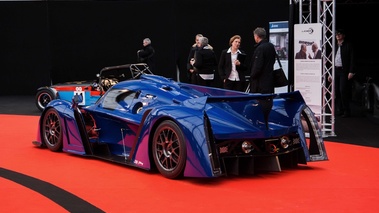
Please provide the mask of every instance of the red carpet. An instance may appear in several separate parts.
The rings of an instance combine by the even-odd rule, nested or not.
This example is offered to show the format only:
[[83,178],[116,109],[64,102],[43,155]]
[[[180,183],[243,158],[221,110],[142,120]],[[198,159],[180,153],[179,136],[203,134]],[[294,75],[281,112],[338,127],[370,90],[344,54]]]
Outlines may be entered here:
[[[224,177],[216,179],[194,179],[172,180],[164,178],[159,173],[152,173],[99,160],[62,153],[54,153],[48,150],[34,147],[31,142],[35,139],[39,116],[28,116],[0,115],[0,140],[2,144],[0,150],[0,211],[5,212],[69,212],[69,210],[53,199],[63,200],[81,212],[92,212],[79,202],[71,202],[74,198],[50,191],[51,186],[58,187],[62,190],[79,198],[101,211],[108,212],[262,212],[366,212],[377,212],[376,206],[379,202],[379,149],[331,142],[326,142],[326,149],[328,153],[329,161],[315,162],[300,166],[295,169],[285,169],[281,172],[267,173],[260,173],[253,176],[235,177]],[[23,176],[30,176],[42,184],[38,189],[45,191],[45,195],[34,189],[35,184],[29,185],[22,183],[23,178],[12,180],[8,177],[19,177],[10,174],[14,172]],[[49,184],[49,189],[44,188],[45,184]],[[28,183],[35,183],[31,179]]]

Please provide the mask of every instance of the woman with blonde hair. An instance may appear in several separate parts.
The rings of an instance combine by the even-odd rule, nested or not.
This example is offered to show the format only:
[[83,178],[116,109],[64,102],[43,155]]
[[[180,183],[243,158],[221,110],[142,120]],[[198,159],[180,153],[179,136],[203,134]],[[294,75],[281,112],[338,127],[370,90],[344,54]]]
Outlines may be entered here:
[[245,61],[246,55],[244,51],[240,49],[241,41],[241,36],[235,35],[230,38],[229,43],[229,48],[223,50],[220,57],[218,67],[218,72],[223,84],[223,88],[233,90],[240,91],[244,91],[245,83],[245,71],[247,70],[247,66],[245,65]]

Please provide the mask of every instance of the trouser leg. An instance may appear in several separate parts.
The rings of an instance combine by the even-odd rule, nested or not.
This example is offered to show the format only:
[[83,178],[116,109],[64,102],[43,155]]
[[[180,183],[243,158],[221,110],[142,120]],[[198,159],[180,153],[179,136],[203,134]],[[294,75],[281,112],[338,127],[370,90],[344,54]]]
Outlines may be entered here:
[[262,108],[262,110],[264,117],[266,125],[267,130],[268,129],[268,125],[269,115],[273,105],[273,100],[271,99],[267,99],[269,100],[259,100],[259,102]]
[[346,114],[350,114],[351,112],[350,106],[351,88],[351,80],[348,80],[348,74],[346,73],[342,73],[344,74],[340,76],[340,85],[341,97],[341,101],[344,113]]

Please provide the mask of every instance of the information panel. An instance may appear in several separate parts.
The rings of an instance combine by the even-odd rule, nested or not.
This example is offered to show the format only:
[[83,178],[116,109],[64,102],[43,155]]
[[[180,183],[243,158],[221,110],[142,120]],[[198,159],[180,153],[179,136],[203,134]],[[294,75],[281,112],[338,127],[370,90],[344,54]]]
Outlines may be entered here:
[[320,47],[322,36],[322,25],[319,23],[312,24],[295,24],[294,29],[294,89],[300,91],[307,104],[317,116],[321,114],[322,98],[322,59],[321,55],[322,51]]

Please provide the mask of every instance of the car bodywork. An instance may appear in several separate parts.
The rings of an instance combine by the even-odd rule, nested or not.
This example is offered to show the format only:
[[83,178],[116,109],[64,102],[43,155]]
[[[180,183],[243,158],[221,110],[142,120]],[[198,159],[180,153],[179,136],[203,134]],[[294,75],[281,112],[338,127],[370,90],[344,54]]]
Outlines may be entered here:
[[374,79],[370,77],[367,77],[365,83],[361,86],[362,100],[362,104],[364,108],[368,113],[368,115],[378,119],[379,115],[379,81]]
[[[52,151],[62,151],[79,155],[95,157],[147,170],[158,170],[163,176],[173,179],[183,177],[216,177],[228,175],[253,174],[259,170],[280,171],[283,166],[294,166],[312,161],[328,160],[320,128],[311,110],[306,104],[298,91],[279,94],[252,94],[177,82],[160,76],[143,74],[139,79],[121,82],[109,89],[95,104],[84,107],[77,107],[81,100],[81,96],[76,95],[71,102],[60,100],[54,100],[49,103],[41,114],[37,139],[32,144],[42,147],[47,147]],[[260,100],[273,99],[273,106],[268,120],[264,120]],[[310,137],[306,137],[306,128]]]
[[81,106],[85,106],[93,104],[112,86],[121,81],[125,80],[138,78],[142,73],[152,74],[148,67],[145,63],[140,63],[138,64],[128,64],[115,66],[105,67],[101,69],[95,80],[77,81],[54,84],[55,85],[41,87],[37,89],[37,92],[35,98],[35,103],[37,108],[42,111],[49,102],[55,99],[59,99],[71,101],[72,97],[76,94],[83,96],[83,100],[80,104]]

